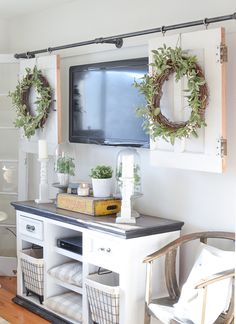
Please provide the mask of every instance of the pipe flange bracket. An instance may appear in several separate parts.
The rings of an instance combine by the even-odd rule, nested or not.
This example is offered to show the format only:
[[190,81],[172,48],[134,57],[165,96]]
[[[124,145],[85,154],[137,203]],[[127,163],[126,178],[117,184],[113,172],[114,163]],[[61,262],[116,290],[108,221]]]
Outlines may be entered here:
[[115,44],[115,45],[117,48],[121,48],[123,45],[123,39],[121,38],[117,38]]

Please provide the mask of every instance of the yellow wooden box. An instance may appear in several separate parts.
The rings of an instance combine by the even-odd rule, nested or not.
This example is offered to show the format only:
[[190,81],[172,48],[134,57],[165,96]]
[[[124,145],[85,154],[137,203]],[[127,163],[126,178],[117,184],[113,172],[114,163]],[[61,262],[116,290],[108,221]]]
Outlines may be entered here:
[[82,213],[94,216],[103,216],[113,214],[119,213],[121,206],[121,200],[116,198],[106,198],[84,197],[71,194],[59,193],[57,196],[57,207],[71,211]]

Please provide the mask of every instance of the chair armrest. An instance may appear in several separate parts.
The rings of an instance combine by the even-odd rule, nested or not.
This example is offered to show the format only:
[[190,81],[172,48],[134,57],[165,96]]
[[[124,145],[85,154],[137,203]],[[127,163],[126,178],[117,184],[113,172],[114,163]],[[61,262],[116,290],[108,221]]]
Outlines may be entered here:
[[165,246],[157,251],[145,257],[146,258],[142,261],[145,263],[150,263],[156,259],[164,255],[173,250],[178,249],[181,245],[193,240],[200,239],[201,242],[205,242],[209,238],[220,238],[229,239],[234,241],[235,239],[235,233],[227,232],[219,232],[213,231],[211,232],[200,232],[184,235],[178,238]]
[[158,258],[165,255],[172,250],[178,248],[178,247],[181,243],[182,242],[181,238],[179,238],[175,240],[166,245],[160,249],[149,255],[144,258],[143,262],[146,263],[150,263],[157,259]]
[[198,233],[194,233],[185,235],[178,238],[169,243],[160,249],[149,255],[145,257],[146,258],[142,261],[145,263],[150,263],[154,261],[156,259],[160,257],[165,255],[171,251],[174,250],[178,249],[181,245],[187,242],[195,239],[200,238],[205,235],[205,232],[200,232]]
[[215,283],[215,282],[229,278],[233,278],[235,275],[234,269],[229,269],[231,270],[222,271],[224,272],[217,273],[205,279],[195,286],[195,289],[203,288],[209,285],[210,284]]

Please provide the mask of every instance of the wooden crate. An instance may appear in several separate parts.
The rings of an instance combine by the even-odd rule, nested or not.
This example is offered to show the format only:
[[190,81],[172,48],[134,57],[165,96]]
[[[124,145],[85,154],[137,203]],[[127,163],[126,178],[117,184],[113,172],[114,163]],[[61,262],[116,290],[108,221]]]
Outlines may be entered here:
[[109,198],[84,197],[70,194],[63,193],[59,193],[57,197],[57,207],[71,211],[82,213],[94,216],[103,216],[112,214],[116,214],[120,211],[121,205],[121,200],[113,197]]

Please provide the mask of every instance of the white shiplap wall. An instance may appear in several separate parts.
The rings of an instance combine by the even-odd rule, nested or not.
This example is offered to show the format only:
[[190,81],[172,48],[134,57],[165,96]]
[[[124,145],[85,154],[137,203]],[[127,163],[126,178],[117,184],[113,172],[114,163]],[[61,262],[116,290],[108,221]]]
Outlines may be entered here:
[[[62,6],[36,14],[23,16],[9,21],[10,42],[12,51],[18,51],[42,48],[106,36],[199,19],[206,17],[218,16],[235,12],[235,0],[220,1],[210,0],[201,0],[197,2],[193,0],[168,1],[154,0],[145,1],[141,0],[119,1],[102,0],[98,1],[86,1],[78,0]],[[147,214],[156,215],[185,221],[184,233],[194,230],[233,230],[235,222],[236,146],[236,129],[235,125],[236,115],[236,94],[235,90],[236,78],[236,22],[232,21],[213,26],[224,26],[226,30],[226,36],[229,46],[229,61],[227,69],[227,102],[228,166],[226,171],[223,175],[192,171],[157,168],[150,165],[149,160],[149,152],[145,150],[140,150],[143,169],[143,186],[144,196],[138,202],[139,210]],[[125,40],[125,48],[118,50],[109,45],[97,45],[65,51],[61,53],[64,57],[61,67],[62,85],[63,133],[65,139],[68,133],[68,70],[70,65],[80,64],[148,55],[147,45],[148,37]],[[118,149],[89,145],[73,145],[78,161],[78,173],[81,178],[86,179],[90,168],[96,163],[108,163],[115,166],[115,160]],[[32,181],[31,186],[32,197],[36,197],[38,184]],[[184,255],[182,262],[184,273],[189,267],[189,263]]]

